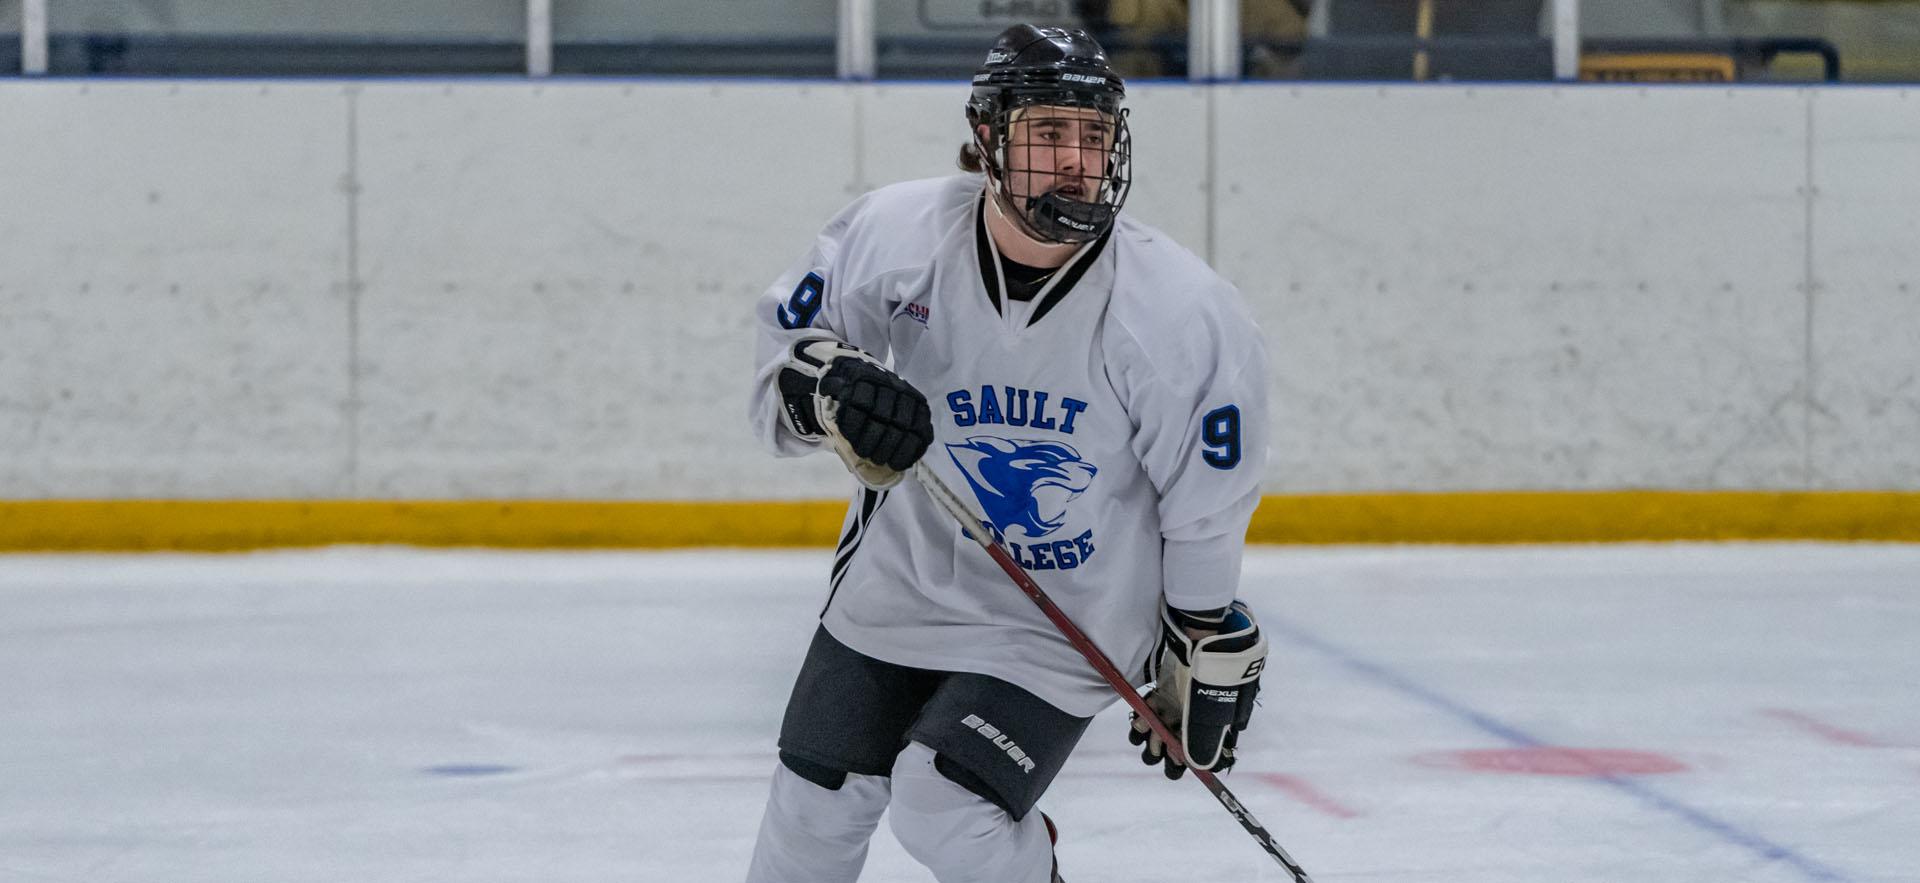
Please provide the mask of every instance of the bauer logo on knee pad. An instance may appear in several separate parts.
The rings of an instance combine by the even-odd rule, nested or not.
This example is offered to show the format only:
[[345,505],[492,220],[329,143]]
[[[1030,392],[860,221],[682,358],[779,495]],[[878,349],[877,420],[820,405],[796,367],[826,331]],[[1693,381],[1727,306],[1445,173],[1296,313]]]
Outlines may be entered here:
[[990,739],[995,746],[1006,753],[1027,774],[1031,774],[1035,768],[1035,763],[1019,746],[997,728],[986,722],[977,715],[969,714],[962,721],[963,725]]

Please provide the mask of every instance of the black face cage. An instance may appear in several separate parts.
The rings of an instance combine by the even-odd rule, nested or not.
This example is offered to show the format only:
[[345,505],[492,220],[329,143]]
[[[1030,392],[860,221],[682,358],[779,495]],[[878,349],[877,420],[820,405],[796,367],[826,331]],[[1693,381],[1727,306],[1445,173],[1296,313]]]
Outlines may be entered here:
[[[1080,243],[1096,239],[1110,229],[1129,192],[1131,183],[1131,141],[1126,109],[1116,107],[1114,101],[1057,93],[1006,103],[989,115],[972,114],[974,125],[987,124],[991,141],[982,145],[975,130],[975,145],[983,159],[994,195],[1025,232],[1041,242]],[[1083,134],[1091,118],[1072,109],[1097,111],[1106,128],[1105,146],[1066,142],[1074,126],[1051,128],[1039,124],[1049,119],[1078,120]],[[1013,140],[1015,122],[1025,122],[1026,140]],[[1058,140],[1044,140],[1050,131]]]

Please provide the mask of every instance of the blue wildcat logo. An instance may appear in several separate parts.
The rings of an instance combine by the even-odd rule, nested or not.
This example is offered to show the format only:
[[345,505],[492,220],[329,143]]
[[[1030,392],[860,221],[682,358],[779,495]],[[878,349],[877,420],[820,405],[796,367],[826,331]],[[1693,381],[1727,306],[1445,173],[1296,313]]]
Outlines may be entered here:
[[1012,440],[987,436],[972,436],[963,443],[946,445],[948,452],[973,489],[990,523],[1004,536],[1010,528],[1018,526],[1029,540],[1044,537],[1064,526],[1068,504],[1087,489],[1098,469],[1080,458],[1079,452],[1069,445],[1051,441]]

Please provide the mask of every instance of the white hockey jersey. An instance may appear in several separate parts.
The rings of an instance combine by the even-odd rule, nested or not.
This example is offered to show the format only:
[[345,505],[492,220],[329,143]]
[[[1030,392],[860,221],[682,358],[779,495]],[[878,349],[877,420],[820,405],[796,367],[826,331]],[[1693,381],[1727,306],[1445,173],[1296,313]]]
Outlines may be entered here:
[[[757,301],[758,347],[752,419],[762,440],[778,455],[800,455],[816,449],[786,428],[776,378],[792,344],[801,337],[830,335],[877,356],[928,397],[936,439],[923,460],[990,521],[1023,567],[1137,685],[1158,633],[1160,604],[1196,609],[1225,606],[1235,594],[1242,543],[1266,463],[1267,361],[1260,334],[1237,292],[1197,257],[1123,213],[1106,239],[1088,246],[1028,303],[1010,300],[981,260],[983,178],[959,175],[888,186],[858,199],[825,226],[812,250]],[[857,494],[836,552],[822,624],[840,642],[873,658],[917,668],[980,673],[1012,682],[1075,716],[1091,716],[1117,697],[1041,613],[911,478],[889,491]]]

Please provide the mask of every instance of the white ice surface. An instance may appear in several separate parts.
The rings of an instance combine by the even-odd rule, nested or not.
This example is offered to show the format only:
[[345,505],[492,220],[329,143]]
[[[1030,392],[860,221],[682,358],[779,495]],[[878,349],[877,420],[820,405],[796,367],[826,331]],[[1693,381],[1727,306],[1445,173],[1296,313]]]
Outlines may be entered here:
[[[825,593],[827,552],[523,553],[337,549],[237,556],[0,556],[0,881],[107,883],[370,881],[737,881],[752,845],[784,701]],[[1243,587],[1274,634],[1266,697],[1229,784],[1319,881],[1763,883],[1920,880],[1920,546],[1720,545],[1254,550]],[[1063,872],[1072,883],[1284,880],[1199,785],[1167,782],[1137,763],[1111,710],[1093,728],[1042,806],[1061,823]],[[1685,769],[1642,775],[1544,775],[1464,769],[1449,752],[1534,746],[1648,751]],[[881,827],[864,881],[928,881]]]

